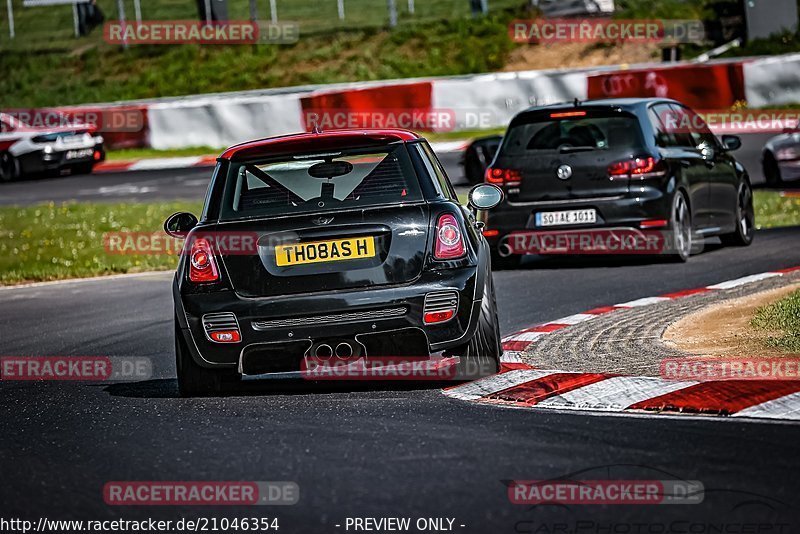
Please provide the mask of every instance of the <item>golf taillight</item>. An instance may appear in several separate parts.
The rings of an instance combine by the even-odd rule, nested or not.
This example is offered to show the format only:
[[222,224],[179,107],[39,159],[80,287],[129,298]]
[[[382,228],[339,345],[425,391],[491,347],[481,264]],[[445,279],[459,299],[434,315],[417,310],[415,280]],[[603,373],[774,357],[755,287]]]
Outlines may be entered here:
[[446,260],[458,258],[465,255],[465,248],[462,234],[457,221],[454,215],[448,213],[439,216],[437,223],[434,256],[437,260]]
[[189,277],[190,281],[198,283],[214,282],[220,279],[219,272],[210,243],[205,238],[198,238],[193,241],[190,252],[189,259],[190,266],[189,273]]
[[610,164],[607,169],[608,175],[611,179],[620,178],[647,178],[664,176],[666,173],[666,168],[663,162],[651,156],[647,156],[617,161]]
[[521,171],[514,169],[490,168],[492,167],[486,169],[485,174],[485,182],[488,183],[501,186],[518,186],[521,181]]

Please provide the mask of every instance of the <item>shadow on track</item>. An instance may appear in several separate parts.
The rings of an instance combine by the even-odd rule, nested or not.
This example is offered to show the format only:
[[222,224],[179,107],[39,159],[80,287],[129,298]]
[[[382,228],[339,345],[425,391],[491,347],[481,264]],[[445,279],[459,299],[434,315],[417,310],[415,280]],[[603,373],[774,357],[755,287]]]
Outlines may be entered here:
[[[218,395],[205,398],[256,396],[325,394],[342,393],[409,391],[422,391],[439,389],[457,384],[456,382],[412,381],[358,381],[342,382],[293,380],[261,379],[259,380],[245,380],[226,388]],[[157,398],[161,399],[180,398],[176,379],[155,379],[143,381],[115,383],[105,387],[104,391],[113,396],[131,398]]]

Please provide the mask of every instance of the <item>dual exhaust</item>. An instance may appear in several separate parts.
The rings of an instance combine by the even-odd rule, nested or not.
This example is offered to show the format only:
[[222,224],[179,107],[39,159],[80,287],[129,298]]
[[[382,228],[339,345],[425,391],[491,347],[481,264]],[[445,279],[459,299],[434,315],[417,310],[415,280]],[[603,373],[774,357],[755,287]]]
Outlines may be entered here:
[[329,343],[321,343],[314,348],[312,352],[315,357],[321,360],[328,360],[334,356],[339,359],[346,359],[351,357],[354,353],[354,347],[348,342],[340,342],[333,348]]

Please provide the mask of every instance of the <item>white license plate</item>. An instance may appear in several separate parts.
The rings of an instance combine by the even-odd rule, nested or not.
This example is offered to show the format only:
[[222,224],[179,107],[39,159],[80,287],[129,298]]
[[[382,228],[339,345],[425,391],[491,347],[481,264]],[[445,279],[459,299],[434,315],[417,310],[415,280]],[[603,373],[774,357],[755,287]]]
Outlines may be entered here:
[[592,224],[596,222],[597,216],[595,209],[585,209],[581,210],[556,211],[552,212],[540,212],[535,214],[535,221],[536,225],[541,227],[550,226],[584,224]]
[[79,150],[71,150],[67,151],[65,155],[65,159],[69,160],[74,159],[79,159],[91,157],[93,154],[94,149],[81,149]]

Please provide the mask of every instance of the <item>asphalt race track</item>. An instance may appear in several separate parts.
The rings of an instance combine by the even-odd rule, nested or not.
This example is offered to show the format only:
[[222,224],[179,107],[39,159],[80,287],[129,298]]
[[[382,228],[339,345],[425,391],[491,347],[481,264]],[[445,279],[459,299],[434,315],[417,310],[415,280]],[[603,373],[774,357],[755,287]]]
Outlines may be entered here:
[[[0,289],[0,356],[121,356],[150,358],[154,376],[147,381],[111,383],[0,382],[4,414],[0,421],[0,457],[4,459],[0,492],[6,516],[28,519],[196,519],[202,517],[277,517],[283,533],[354,532],[345,528],[347,517],[451,518],[454,532],[477,533],[800,533],[800,481],[797,457],[800,426],[778,422],[743,422],[711,417],[629,416],[513,410],[444,398],[439,384],[323,385],[271,381],[247,382],[239,394],[224,398],[182,399],[177,396],[172,339],[171,273]],[[502,333],[605,305],[710,284],[751,274],[800,265],[800,227],[758,232],[754,245],[740,250],[712,244],[684,265],[643,258],[568,258],[528,259],[519,270],[495,272]],[[201,199],[207,184],[209,169],[186,169],[41,179],[0,186],[1,204],[27,204],[44,201],[97,200]],[[103,485],[110,481],[188,481],[295,481],[300,487],[300,502],[292,506],[252,507],[110,507],[103,502]],[[699,481],[704,487],[702,503],[667,505],[520,505],[509,502],[506,481],[560,478]],[[748,136],[740,156],[759,183],[758,154],[767,136]],[[442,159],[455,182],[461,181],[457,154]]]
[[[51,201],[55,202],[70,201],[140,201],[186,199],[194,200],[203,198],[210,178],[210,167],[181,169],[100,173],[102,174],[38,178],[0,185],[0,205],[23,205]],[[748,170],[753,184],[758,185],[764,183],[761,167],[761,150],[772,134],[742,134],[743,147],[736,152],[736,156]],[[460,163],[461,153],[451,152],[438,155],[454,185],[467,186]]]
[[[247,382],[239,395],[224,398],[178,399],[172,351],[170,273],[57,284],[0,290],[0,334],[3,355],[94,355],[150,357],[154,365],[154,378],[141,382],[103,384],[3,382],[0,454],[4,460],[0,498],[11,517],[97,520],[119,518],[278,517],[282,532],[344,532],[347,517],[454,517],[454,531],[474,533],[529,532],[779,532],[800,533],[800,483],[797,456],[800,426],[781,423],[733,421],[710,417],[610,416],[503,409],[444,398],[436,384],[408,385],[319,386],[271,381]],[[528,325],[607,304],[714,283],[754,273],[800,265],[799,228],[759,232],[753,247],[727,250],[712,245],[685,265],[639,260],[529,260],[521,269],[495,273],[503,334]],[[300,502],[292,506],[256,507],[108,507],[101,493],[105,482],[126,480],[295,481],[300,487]],[[667,505],[518,505],[510,503],[504,482],[576,476],[587,479],[699,480],[704,486],[703,503]]]

